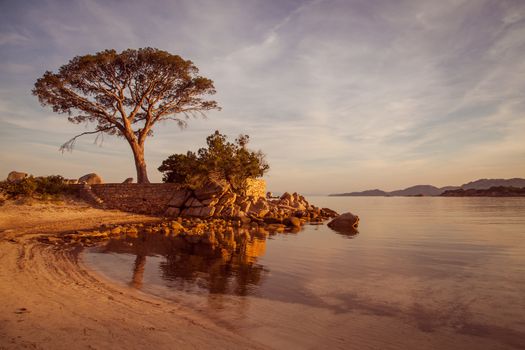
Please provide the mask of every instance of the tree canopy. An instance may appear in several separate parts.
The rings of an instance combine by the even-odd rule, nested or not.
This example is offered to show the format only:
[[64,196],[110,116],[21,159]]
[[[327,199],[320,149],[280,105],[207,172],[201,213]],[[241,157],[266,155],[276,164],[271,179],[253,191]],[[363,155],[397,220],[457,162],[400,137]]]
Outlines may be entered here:
[[182,128],[186,126],[187,119],[213,109],[220,109],[216,101],[206,100],[203,96],[215,94],[213,80],[198,75],[198,68],[190,61],[164,51],[152,48],[130,49],[118,53],[114,50],[107,50],[91,55],[77,56],[68,63],[59,68],[57,73],[46,71],[42,77],[38,79],[32,92],[39,100],[43,106],[51,106],[54,112],[68,115],[68,120],[73,123],[94,123],[94,129],[77,135],[62,145],[61,150],[72,150],[77,137],[88,134],[106,134],[115,135],[125,138],[132,148],[137,172],[137,179],[139,183],[149,182],[144,159],[144,144],[147,137],[152,135],[154,125],[161,121],[169,120],[174,121]]
[[269,170],[269,166],[265,160],[264,154],[260,151],[252,151],[247,148],[249,137],[248,135],[240,135],[233,143],[228,141],[226,136],[216,131],[206,139],[207,147],[198,149],[197,153],[189,151],[185,154],[175,154],[168,157],[157,170],[163,172],[163,181],[180,183],[192,188],[196,188],[202,186],[210,177],[222,179],[228,181],[236,193],[244,194],[246,187],[246,180],[249,178],[256,178],[261,177]]

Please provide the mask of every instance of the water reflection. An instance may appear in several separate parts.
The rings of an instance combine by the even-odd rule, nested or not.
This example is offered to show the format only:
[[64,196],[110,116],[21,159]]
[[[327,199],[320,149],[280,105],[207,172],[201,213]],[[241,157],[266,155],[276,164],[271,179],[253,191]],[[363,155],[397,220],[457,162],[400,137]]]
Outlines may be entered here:
[[162,256],[166,259],[160,263],[159,267],[162,278],[171,282],[177,289],[188,290],[197,288],[213,294],[227,294],[242,295],[253,294],[253,286],[260,284],[267,270],[261,265],[257,263],[257,259],[265,254],[267,237],[270,233],[260,229],[255,231],[244,228],[223,231],[206,233],[206,239],[198,239],[194,236],[168,236],[143,232],[110,240],[107,245],[101,248],[101,253],[123,253],[136,255],[130,285],[136,288],[142,288],[146,264],[148,256]]
[[332,231],[346,238],[351,239],[355,238],[359,233],[358,229],[357,229],[353,227],[348,227],[343,230],[338,230],[332,229]]
[[118,281],[134,285],[148,292],[174,300],[212,318],[229,329],[270,348],[288,349],[301,348],[447,349],[523,349],[525,300],[525,199],[455,198],[395,198],[321,197],[315,202],[344,212],[349,208],[361,217],[360,233],[356,235],[336,234],[326,226],[308,226],[298,235],[285,234],[272,237],[263,231],[256,233],[214,234],[199,243],[192,242],[194,238],[144,234],[113,241],[104,250],[111,253],[115,251],[129,254],[101,254],[100,250],[87,250],[84,258],[91,266]]

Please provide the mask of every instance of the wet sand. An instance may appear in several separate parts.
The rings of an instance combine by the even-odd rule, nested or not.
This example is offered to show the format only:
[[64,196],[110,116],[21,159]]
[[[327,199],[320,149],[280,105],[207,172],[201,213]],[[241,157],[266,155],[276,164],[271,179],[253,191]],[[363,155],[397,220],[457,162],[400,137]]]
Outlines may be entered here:
[[45,234],[55,234],[69,230],[94,228],[102,224],[156,221],[157,218],[114,211],[93,209],[83,203],[70,202],[60,204],[25,204],[19,205],[9,202],[0,207],[0,349],[104,349],[108,348],[205,349],[263,348],[178,304],[114,284],[86,268],[77,258],[77,251],[40,243],[36,239]]

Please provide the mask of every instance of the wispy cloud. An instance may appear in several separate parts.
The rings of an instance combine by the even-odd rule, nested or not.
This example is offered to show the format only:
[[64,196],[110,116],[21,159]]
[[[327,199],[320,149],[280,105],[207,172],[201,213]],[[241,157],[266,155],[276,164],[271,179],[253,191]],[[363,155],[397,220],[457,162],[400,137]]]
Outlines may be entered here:
[[[223,111],[210,114],[209,119],[191,121],[189,129],[182,132],[174,125],[164,125],[149,142],[147,154],[153,179],[161,179],[153,169],[169,154],[203,146],[205,136],[218,128],[234,137],[241,132],[250,133],[254,147],[264,149],[272,166],[268,184],[274,192],[289,189],[310,192],[330,192],[379,187],[390,189],[426,182],[438,185],[458,184],[476,177],[496,176],[500,177],[523,176],[525,166],[522,161],[525,144],[520,139],[525,130],[523,110],[525,79],[525,2],[519,0],[441,1],[344,1],[340,0],[288,1],[159,1],[152,3],[133,1],[127,3],[79,0],[65,3],[61,1],[34,2],[28,5],[4,2],[0,38],[1,51],[0,120],[30,131],[36,142],[52,129],[66,135],[76,128],[43,108],[29,94],[32,84],[45,69],[55,69],[75,55],[104,49],[153,46],[190,58],[201,68],[201,72],[215,81]],[[95,162],[100,149],[88,146],[88,140],[77,157],[90,157]],[[112,170],[107,176],[119,180],[129,175]],[[126,145],[115,139],[106,145],[124,150]],[[8,172],[13,165],[2,161],[0,172]],[[19,160],[31,156],[28,150],[19,154]]]

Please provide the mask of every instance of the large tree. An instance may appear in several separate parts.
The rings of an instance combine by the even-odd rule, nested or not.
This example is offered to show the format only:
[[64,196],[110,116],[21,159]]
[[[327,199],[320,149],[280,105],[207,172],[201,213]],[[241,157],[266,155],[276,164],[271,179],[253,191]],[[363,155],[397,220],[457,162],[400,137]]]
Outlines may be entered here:
[[211,95],[215,93],[213,81],[198,75],[198,68],[190,61],[164,51],[152,48],[130,49],[118,53],[114,50],[107,50],[91,55],[77,56],[68,63],[59,68],[58,73],[48,71],[36,81],[33,91],[43,106],[51,106],[54,112],[67,114],[70,122],[78,124],[83,123],[93,123],[94,129],[77,135],[61,146],[61,150],[72,150],[77,137],[89,134],[106,134],[115,135],[125,138],[133,152],[137,173],[137,183],[149,183],[144,156],[144,146],[146,138],[152,134],[152,129],[159,121],[170,120],[177,122],[180,127],[185,127],[188,118],[213,109],[220,109],[216,101],[203,99],[205,95]]

